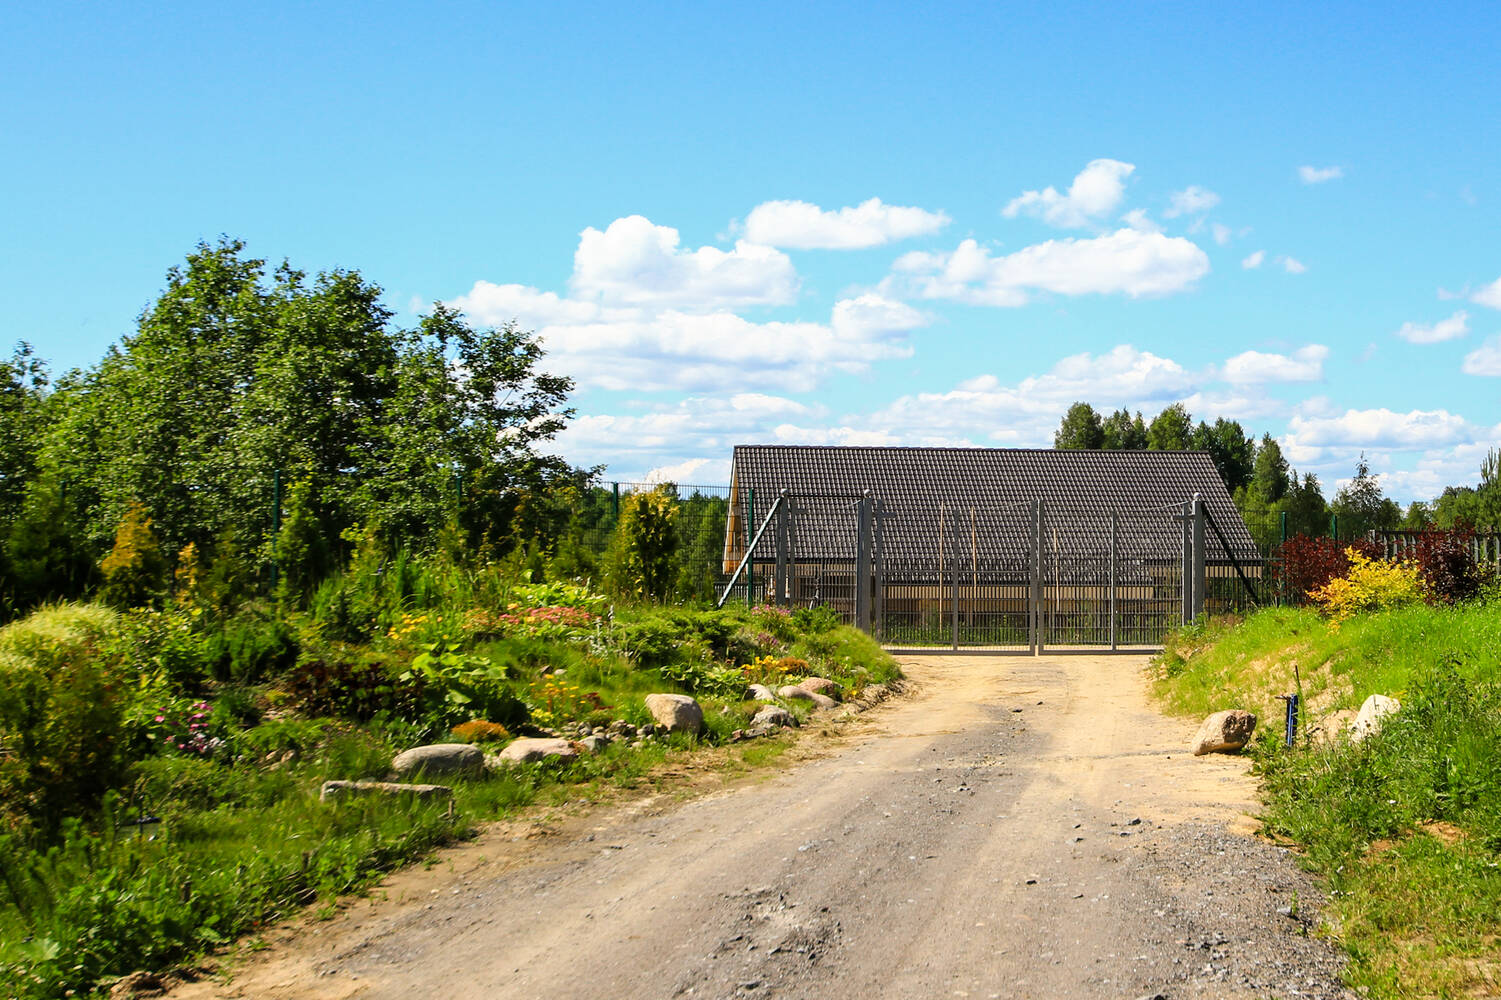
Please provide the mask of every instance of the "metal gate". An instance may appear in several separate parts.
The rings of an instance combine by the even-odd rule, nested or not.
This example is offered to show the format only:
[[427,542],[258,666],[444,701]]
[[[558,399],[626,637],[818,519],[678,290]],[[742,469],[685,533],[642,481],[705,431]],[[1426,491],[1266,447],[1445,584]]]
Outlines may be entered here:
[[1128,650],[1160,647],[1169,630],[1197,616],[1205,602],[1205,513],[1200,500],[1164,504],[1157,508],[1112,511],[1089,507],[1054,507],[1041,501],[896,503],[873,495],[794,495],[785,492],[778,496],[751,538],[719,604],[738,591],[748,603],[831,607],[847,622],[870,632],[890,649],[907,652],[1041,652],[1045,650]]

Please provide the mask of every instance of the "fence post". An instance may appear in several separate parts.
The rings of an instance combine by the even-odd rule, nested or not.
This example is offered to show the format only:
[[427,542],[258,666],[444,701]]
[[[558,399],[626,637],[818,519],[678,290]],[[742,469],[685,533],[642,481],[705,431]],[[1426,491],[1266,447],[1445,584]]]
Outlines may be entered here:
[[1117,606],[1119,517],[1118,512],[1112,511],[1111,518],[1109,564],[1109,635],[1110,647],[1113,652],[1117,649]]
[[798,548],[797,543],[797,525],[795,501],[794,497],[789,493],[785,498],[788,544],[788,585],[787,590],[789,601],[795,604],[797,597],[798,584],[797,563]]
[[1044,516],[1044,504],[1040,498],[1034,501],[1034,512],[1032,537],[1031,586],[1029,618],[1032,635],[1031,649],[1034,656],[1042,655],[1044,644],[1042,609],[1044,592],[1042,574],[1044,556],[1042,543]]
[[959,647],[959,618],[960,568],[959,547],[957,543],[962,527],[962,509],[956,505],[953,511],[955,544],[951,548],[952,572],[952,649],[957,651]]
[[747,595],[746,601],[748,609],[754,606],[754,555],[753,551],[755,526],[754,488],[747,487],[747,520],[746,529],[747,551],[746,579]]
[[1331,539],[1338,540],[1338,519],[1337,514],[1331,512],[1330,519],[1330,535]]
[[1192,501],[1193,523],[1193,558],[1192,562],[1193,580],[1192,616],[1195,620],[1204,612],[1206,604],[1206,549],[1205,526],[1205,506],[1200,494],[1195,493]]
[[1178,519],[1181,525],[1180,540],[1181,623],[1186,625],[1192,621],[1192,553],[1191,530],[1191,502],[1185,501],[1180,504],[1180,515]]
[[871,494],[867,489],[857,502],[854,594],[856,627],[868,632],[871,626],[870,616],[871,556],[870,544]]
[[612,482],[612,513],[618,519],[620,510],[620,491],[618,482]]
[[786,507],[788,491],[784,489],[780,494],[780,503],[777,509],[775,544],[775,566],[773,586],[774,592],[772,603],[780,607],[786,603],[787,564],[788,558],[788,528]]
[[873,635],[877,638],[882,638],[884,631],[884,556],[883,523],[884,505],[882,501],[876,499],[873,503],[872,536],[873,562],[874,574],[872,604]]

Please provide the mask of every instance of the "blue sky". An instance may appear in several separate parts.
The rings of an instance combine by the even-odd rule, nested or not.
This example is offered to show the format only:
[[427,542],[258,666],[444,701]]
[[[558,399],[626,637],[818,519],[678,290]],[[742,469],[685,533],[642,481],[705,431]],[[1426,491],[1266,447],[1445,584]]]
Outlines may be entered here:
[[1330,495],[1363,451],[1394,497],[1411,500],[1475,478],[1485,450],[1501,444],[1501,74],[1501,14],[1494,5],[941,5],[322,4],[257,7],[10,4],[0,11],[1,273],[10,340],[27,339],[58,369],[94,363],[162,287],[164,272],[201,240],[239,236],[255,254],[310,269],[352,267],[380,285],[405,323],[435,300],[457,304],[485,324],[515,318],[544,337],[551,367],[577,378],[576,421],[557,443],[566,457],[629,480],[654,472],[688,482],[723,482],[730,448],[740,442],[1044,445],[1073,400],[1154,413],[1172,401],[1276,435],[1299,470],[1317,472]]

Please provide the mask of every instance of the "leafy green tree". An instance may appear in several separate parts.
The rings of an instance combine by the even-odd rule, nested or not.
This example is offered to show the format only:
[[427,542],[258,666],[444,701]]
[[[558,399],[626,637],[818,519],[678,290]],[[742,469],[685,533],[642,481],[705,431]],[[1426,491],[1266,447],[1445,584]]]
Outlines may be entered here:
[[96,577],[97,567],[84,541],[83,534],[59,484],[48,478],[30,482],[19,516],[9,525],[4,541],[5,588],[0,600],[0,609],[8,615],[15,615],[49,601],[78,598],[90,588]]
[[1148,428],[1148,448],[1152,450],[1167,451],[1183,451],[1191,448],[1193,429],[1192,417],[1182,403],[1175,403],[1163,409],[1151,422]]
[[1401,510],[1394,502],[1384,496],[1377,478],[1371,473],[1363,452],[1357,462],[1355,477],[1337,492],[1329,510],[1338,518],[1341,537],[1360,536],[1371,530],[1393,529],[1401,522]]
[[108,603],[127,608],[148,606],[158,600],[166,590],[167,566],[150,519],[143,504],[134,501],[127,508],[116,531],[114,546],[101,563],[102,585],[100,595]]
[[651,490],[633,493],[622,498],[619,527],[616,534],[615,571],[616,586],[622,592],[639,599],[664,600],[672,586],[674,557],[679,543],[677,524],[679,509],[675,486],[664,484]]
[[1402,530],[1419,531],[1427,529],[1434,520],[1434,516],[1432,506],[1426,502],[1414,500],[1409,505],[1405,512],[1400,526]]
[[1264,434],[1255,455],[1250,485],[1254,495],[1264,504],[1276,503],[1286,496],[1292,482],[1289,468],[1278,443],[1270,434]]
[[1097,450],[1104,446],[1104,432],[1101,419],[1091,405],[1085,402],[1075,402],[1069,409],[1063,418],[1059,428],[1055,433],[1054,448],[1064,450]]
[[1101,447],[1107,450],[1145,450],[1148,446],[1148,431],[1141,414],[1137,412],[1133,417],[1128,410],[1123,408],[1115,411],[1103,421]]
[[1255,449],[1253,438],[1247,436],[1238,421],[1218,418],[1212,426],[1201,421],[1194,430],[1191,440],[1191,448],[1208,452],[1228,491],[1232,494],[1246,487],[1252,478]]
[[28,485],[35,477],[45,428],[48,378],[44,363],[35,357],[29,344],[20,342],[9,360],[0,360],[0,528],[8,527],[20,513]]
[[1316,475],[1307,472],[1299,481],[1295,472],[1289,475],[1294,484],[1282,501],[1282,505],[1288,514],[1288,536],[1300,534],[1316,537],[1327,536],[1329,529],[1328,506]]

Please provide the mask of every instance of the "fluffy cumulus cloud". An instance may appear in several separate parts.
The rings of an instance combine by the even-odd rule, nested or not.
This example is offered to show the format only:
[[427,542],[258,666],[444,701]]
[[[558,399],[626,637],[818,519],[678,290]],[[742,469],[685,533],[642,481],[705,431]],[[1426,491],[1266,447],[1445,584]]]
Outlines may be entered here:
[[1470,442],[1482,431],[1460,416],[1444,410],[1416,410],[1398,412],[1383,408],[1361,410],[1351,409],[1336,415],[1306,417],[1294,414],[1289,423],[1288,438],[1298,446],[1316,448],[1339,446],[1373,449],[1431,449]]
[[1064,295],[1119,294],[1135,297],[1166,295],[1186,290],[1211,270],[1206,253],[1190,240],[1136,229],[1123,229],[1100,237],[1053,239],[997,258],[973,239],[964,240],[952,253],[910,253],[898,259],[894,267],[922,298],[952,299],[973,304],[1000,306],[1023,306],[1038,291]]
[[1091,225],[1114,212],[1124,198],[1125,179],[1135,170],[1134,165],[1111,159],[1096,159],[1088,164],[1074,179],[1066,193],[1061,193],[1051,186],[1040,191],[1030,190],[1015,198],[1005,206],[1002,214],[1009,219],[1023,215],[1039,218],[1052,225],[1065,228],[1078,228]]
[[1461,310],[1449,318],[1430,324],[1421,324],[1413,322],[1406,322],[1396,331],[1395,336],[1415,344],[1432,344],[1465,337],[1469,331],[1467,313]]
[[1258,269],[1264,261],[1265,257],[1265,250],[1257,250],[1246,256],[1241,262],[1241,266],[1245,269]]
[[935,233],[951,221],[944,212],[932,212],[919,208],[884,204],[879,198],[872,198],[856,206],[827,211],[809,202],[780,200],[762,203],[751,211],[744,224],[745,238],[753,244],[802,249],[856,249],[873,247],[896,241]]
[[1325,345],[1309,345],[1289,355],[1254,351],[1246,351],[1227,360],[1221,370],[1221,377],[1227,382],[1236,385],[1276,382],[1302,382],[1317,381],[1323,378],[1323,363],[1330,351]]
[[1217,193],[1196,185],[1191,185],[1183,190],[1170,194],[1169,206],[1163,213],[1168,219],[1181,216],[1202,214],[1219,204],[1220,198]]
[[1501,277],[1472,294],[1471,298],[1475,303],[1495,309],[1501,309]]
[[707,246],[692,250],[679,248],[679,231],[637,215],[616,219],[603,232],[591,227],[583,231],[575,256],[571,285],[574,297],[610,305],[709,309],[794,302],[799,284],[791,260],[777,249],[742,240],[730,252]]
[[1496,377],[1501,376],[1501,335],[1489,339],[1480,347],[1466,355],[1462,363],[1462,372],[1470,375]]
[[1311,165],[1303,165],[1298,168],[1298,173],[1302,182],[1309,185],[1318,184],[1344,177],[1342,167],[1335,165],[1324,167],[1315,167]]

